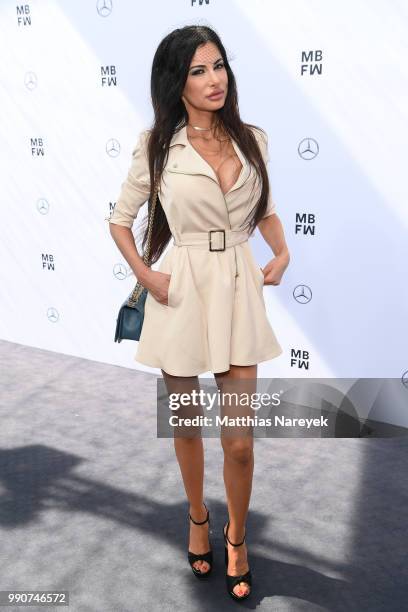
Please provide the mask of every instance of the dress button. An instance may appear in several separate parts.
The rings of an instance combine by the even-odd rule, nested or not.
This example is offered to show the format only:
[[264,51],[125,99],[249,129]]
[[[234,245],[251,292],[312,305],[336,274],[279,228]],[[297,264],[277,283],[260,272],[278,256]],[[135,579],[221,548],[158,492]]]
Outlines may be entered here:
[[178,165],[179,164],[175,163],[174,162],[173,167],[177,167]]

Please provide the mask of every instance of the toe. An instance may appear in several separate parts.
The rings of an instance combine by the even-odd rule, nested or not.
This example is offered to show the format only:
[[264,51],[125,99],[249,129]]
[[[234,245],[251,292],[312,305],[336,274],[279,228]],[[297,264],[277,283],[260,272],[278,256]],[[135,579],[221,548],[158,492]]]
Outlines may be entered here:
[[249,590],[248,585],[245,583],[241,583],[235,586],[233,590],[234,592],[237,596],[241,597],[248,594]]
[[199,560],[193,564],[195,568],[201,572],[201,573],[205,573],[208,571],[209,567],[207,563],[203,560]]

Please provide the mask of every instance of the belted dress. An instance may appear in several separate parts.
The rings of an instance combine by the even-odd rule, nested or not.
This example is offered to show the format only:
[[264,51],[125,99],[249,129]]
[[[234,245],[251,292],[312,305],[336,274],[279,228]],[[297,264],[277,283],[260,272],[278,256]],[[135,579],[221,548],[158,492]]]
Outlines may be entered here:
[[[232,144],[242,164],[242,169],[234,185],[224,194],[214,170],[190,143],[185,126],[175,132],[170,143],[168,158],[162,174],[158,193],[173,239],[173,244],[164,253],[155,269],[171,275],[168,290],[168,305],[162,304],[149,292],[146,299],[143,325],[135,356],[136,361],[176,376],[193,376],[206,372],[218,373],[228,371],[231,365],[252,365],[277,357],[283,352],[268,319],[263,294],[264,276],[252,253],[249,241],[250,234],[240,226],[257,201],[261,190],[254,169],[244,156],[236,142],[232,139]],[[131,228],[140,208],[150,196],[150,181],[147,152],[149,130],[142,130],[132,153],[132,158],[127,177],[123,183],[109,222]],[[269,162],[267,133],[252,127],[265,162]],[[276,212],[276,207],[271,195],[264,218]]]

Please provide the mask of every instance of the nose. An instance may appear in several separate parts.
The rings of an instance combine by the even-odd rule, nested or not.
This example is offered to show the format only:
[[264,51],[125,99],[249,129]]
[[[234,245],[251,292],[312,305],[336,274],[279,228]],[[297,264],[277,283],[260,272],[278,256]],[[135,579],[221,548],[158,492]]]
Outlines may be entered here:
[[219,85],[220,81],[219,75],[218,75],[216,70],[214,69],[210,69],[209,72],[209,80],[211,84]]

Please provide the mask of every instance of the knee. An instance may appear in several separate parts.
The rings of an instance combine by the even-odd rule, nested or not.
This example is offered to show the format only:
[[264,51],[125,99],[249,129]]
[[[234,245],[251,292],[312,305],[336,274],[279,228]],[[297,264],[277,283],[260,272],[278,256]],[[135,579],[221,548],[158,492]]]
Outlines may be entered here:
[[252,439],[238,438],[236,439],[224,440],[222,444],[224,452],[224,456],[230,460],[242,464],[246,464],[250,462],[252,458],[253,454],[253,444]]
[[188,447],[196,445],[202,443],[202,438],[200,429],[194,433],[186,432],[182,433],[178,432],[178,435],[174,435],[174,443],[180,446]]

